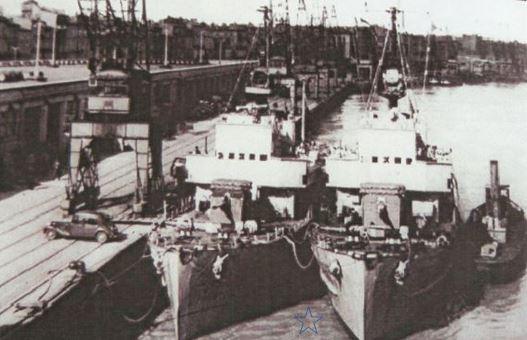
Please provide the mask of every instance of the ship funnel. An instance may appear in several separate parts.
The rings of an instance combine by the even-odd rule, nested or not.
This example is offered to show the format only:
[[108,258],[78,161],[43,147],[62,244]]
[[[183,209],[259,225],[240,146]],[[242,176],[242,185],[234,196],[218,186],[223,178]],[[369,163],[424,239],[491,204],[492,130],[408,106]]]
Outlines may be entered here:
[[492,212],[492,215],[496,218],[500,218],[500,206],[499,208],[500,192],[501,192],[500,185],[498,165],[498,161],[494,160],[490,160],[490,185],[488,198],[487,209],[488,213]]

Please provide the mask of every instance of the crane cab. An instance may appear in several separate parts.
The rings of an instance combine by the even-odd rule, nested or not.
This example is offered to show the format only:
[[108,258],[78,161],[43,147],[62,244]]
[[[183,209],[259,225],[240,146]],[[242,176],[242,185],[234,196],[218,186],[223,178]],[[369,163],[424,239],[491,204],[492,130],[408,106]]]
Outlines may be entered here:
[[97,121],[99,117],[105,117],[105,121],[110,117],[114,117],[109,120],[138,121],[148,121],[150,117],[150,82],[148,72],[137,70],[127,72],[117,69],[107,69],[99,72],[91,77],[89,82],[90,88],[88,99],[87,113],[90,120]]
[[122,71],[114,70],[101,72],[91,78],[90,79],[90,93],[88,97],[88,114],[121,114],[128,115],[130,111],[129,82],[130,76]]

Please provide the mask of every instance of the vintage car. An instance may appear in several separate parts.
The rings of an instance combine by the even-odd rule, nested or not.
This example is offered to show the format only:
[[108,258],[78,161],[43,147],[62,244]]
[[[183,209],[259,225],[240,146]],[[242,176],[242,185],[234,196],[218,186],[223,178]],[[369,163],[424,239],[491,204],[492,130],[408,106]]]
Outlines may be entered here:
[[94,239],[100,243],[104,243],[112,239],[116,239],[119,234],[118,230],[112,221],[110,216],[99,212],[85,211],[75,213],[71,218],[60,221],[53,221],[44,227],[43,232],[48,240],[52,240],[58,237],[69,238],[77,238]]

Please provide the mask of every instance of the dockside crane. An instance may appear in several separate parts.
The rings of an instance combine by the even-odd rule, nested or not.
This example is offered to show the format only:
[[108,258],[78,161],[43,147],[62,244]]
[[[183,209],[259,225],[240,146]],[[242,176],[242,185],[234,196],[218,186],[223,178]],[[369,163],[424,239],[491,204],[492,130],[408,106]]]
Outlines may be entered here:
[[[91,55],[89,65],[90,73],[87,106],[82,119],[72,123],[70,132],[69,181],[66,189],[67,197],[62,206],[65,212],[70,214],[80,207],[95,209],[100,193],[100,186],[97,164],[104,151],[104,143],[96,143],[102,140],[122,141],[122,145],[132,149],[135,154],[135,172],[136,178],[133,208],[134,213],[141,214],[153,208],[162,202],[163,184],[162,161],[162,139],[161,129],[152,109],[152,87],[149,64],[148,22],[146,12],[146,0],[119,0],[117,6],[113,5],[111,0],[77,0],[80,11],[80,17],[86,29],[90,43]],[[138,12],[142,13],[140,18],[136,17]]]

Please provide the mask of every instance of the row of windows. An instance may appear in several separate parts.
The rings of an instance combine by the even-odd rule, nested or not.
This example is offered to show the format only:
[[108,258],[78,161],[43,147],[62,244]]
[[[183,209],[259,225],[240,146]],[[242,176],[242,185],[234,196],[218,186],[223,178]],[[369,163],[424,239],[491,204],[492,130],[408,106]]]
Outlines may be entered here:
[[[259,160],[262,161],[267,161],[268,159],[268,155],[264,154],[260,154],[262,155],[259,155]],[[245,160],[246,159],[245,155],[246,157],[245,153],[239,153],[237,159],[241,160]],[[227,158],[233,160],[237,158],[236,157],[235,153],[229,153]],[[248,159],[251,160],[256,160],[256,155],[251,153],[251,154],[248,155]],[[224,159],[224,155],[222,152],[218,152],[217,157],[218,155],[218,159]]]
[[[400,157],[394,157],[393,159],[393,163],[396,164],[402,164],[402,158]],[[382,157],[382,163],[388,164],[391,163],[391,158],[387,156],[386,157]],[[378,163],[380,162],[379,157],[373,155],[371,159],[372,163]],[[408,165],[412,164],[412,158],[406,158],[406,164]]]

